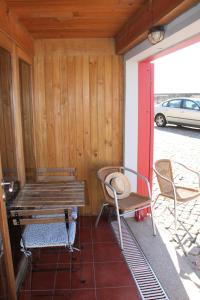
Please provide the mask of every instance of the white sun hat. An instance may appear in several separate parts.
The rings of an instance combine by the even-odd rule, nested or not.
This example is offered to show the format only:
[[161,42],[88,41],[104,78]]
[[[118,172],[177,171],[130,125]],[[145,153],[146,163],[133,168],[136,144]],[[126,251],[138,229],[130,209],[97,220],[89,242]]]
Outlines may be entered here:
[[[125,175],[120,172],[113,172],[106,177],[105,182],[109,184],[116,190],[117,196],[118,199],[122,199],[127,197],[130,195],[131,189],[131,185],[128,179]],[[114,198],[114,194],[112,190],[107,186],[106,185],[106,189],[110,197]]]

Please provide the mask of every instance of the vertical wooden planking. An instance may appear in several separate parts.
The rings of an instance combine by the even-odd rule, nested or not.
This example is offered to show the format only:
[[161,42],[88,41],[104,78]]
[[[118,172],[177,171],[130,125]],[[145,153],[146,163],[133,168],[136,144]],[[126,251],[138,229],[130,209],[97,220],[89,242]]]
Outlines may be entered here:
[[67,57],[68,56],[64,55],[60,57],[60,73],[61,79],[60,77],[61,83],[61,142],[60,147],[62,158],[62,166],[70,166],[69,157],[69,111],[68,106],[69,108],[68,93],[68,85],[67,83],[70,76],[67,63]]
[[69,108],[68,106],[69,112],[69,158],[70,166],[77,167],[76,154],[76,110],[75,91],[75,85],[76,81],[75,74],[75,57],[69,55],[68,60],[69,75],[68,78],[68,90]]
[[34,115],[33,113],[34,121],[35,138],[36,156],[36,166],[44,167],[42,166],[48,166],[47,140],[47,111],[46,102],[45,73],[45,59],[44,44],[42,41],[38,41],[36,48],[38,54],[34,60],[34,90],[35,88],[33,103]]
[[124,124],[124,69],[123,58],[120,56],[118,56],[119,64],[119,74],[117,79],[119,87],[119,100],[118,98],[119,106],[119,142],[120,148],[118,161],[119,165],[122,165],[123,163],[123,142]]
[[1,134],[0,145],[1,155],[2,159],[3,175],[6,176],[6,171],[11,176],[10,179],[16,179],[16,172],[15,147],[14,148],[15,141],[14,137],[13,118],[12,107],[11,90],[12,84],[11,80],[12,76],[11,71],[12,70],[11,65],[11,54],[2,48],[0,48],[0,94],[0,130]]
[[123,79],[123,69],[121,57],[117,56],[110,47],[110,41],[107,48],[100,52],[98,42],[96,51],[93,42],[91,50],[84,47],[84,40],[79,39],[78,42],[74,41],[72,47],[67,40],[58,41],[44,40],[36,41],[35,75],[37,79],[35,77],[35,98],[34,102],[35,118],[35,131],[37,158],[37,167],[60,167],[71,166],[77,168],[77,178],[87,180],[89,193],[88,205],[81,212],[88,215],[96,214],[99,208],[102,196],[96,174],[99,168],[106,165],[116,164],[118,165],[122,163],[123,89],[122,85]]
[[[84,173],[83,178],[88,181],[89,183],[92,166],[91,159],[91,125],[90,121],[91,113],[91,106],[90,91],[89,86],[90,88],[90,82],[89,77],[90,79],[89,66],[89,56],[85,55],[84,57],[83,55],[83,81],[84,79],[83,86],[83,125],[84,133],[83,131],[84,152],[84,158],[83,156],[84,164]],[[92,204],[91,206],[92,196],[92,189],[88,189],[88,204],[84,210],[85,215],[86,214],[90,214],[92,210]]]
[[119,115],[120,109],[120,104],[118,100],[119,98],[119,87],[118,76],[115,75],[120,73],[119,72],[119,61],[118,57],[112,57],[113,68],[112,69],[112,84],[113,96],[112,115],[112,122],[113,120],[112,127],[112,164],[116,166],[120,159],[119,154],[120,152],[121,154],[121,146],[119,142],[119,133],[120,127],[116,124],[119,122],[120,114]]
[[13,88],[12,92],[13,110],[14,130],[15,140],[16,162],[17,168],[17,176],[20,182],[21,186],[23,186],[25,182],[25,168],[24,157],[23,140],[22,127],[21,110],[20,91],[19,70],[19,59],[17,53],[17,46],[13,44],[12,61],[12,82]]
[[[112,57],[110,56],[106,56],[105,59],[105,83],[106,81],[105,90],[105,118],[106,138],[106,151],[105,155],[106,159],[106,163],[109,165],[112,165],[112,142],[113,144],[112,135],[112,124],[113,122],[112,117],[113,111],[112,113],[113,105],[113,99],[112,80],[113,75],[112,70],[112,65],[113,67],[112,61]],[[113,124],[116,125],[117,127],[117,124]]]
[[[107,165],[106,156],[106,137],[105,116],[105,87],[106,83],[105,78],[105,57],[103,56],[99,56],[98,59],[98,66],[97,91],[97,96],[98,102],[97,100],[98,110],[98,150],[99,154],[98,161],[98,168],[100,168],[106,165]],[[103,195],[101,189],[100,182],[98,182],[98,195],[99,195],[97,199],[98,200],[97,205],[97,210],[99,206],[100,207]]]
[[75,84],[75,92],[76,112],[76,155],[77,169],[77,173],[79,178],[83,178],[83,173],[84,163],[82,158],[83,156],[83,139],[84,133],[83,135],[84,130],[84,126],[83,113],[83,60],[81,56],[77,56],[75,59],[75,79],[76,77]]
[[62,155],[60,147],[62,138],[61,137],[62,129],[61,124],[62,126],[61,117],[61,87],[60,66],[60,56],[57,54],[52,56],[52,72],[53,77],[52,84],[52,106],[54,107],[53,111],[53,115],[54,133],[55,140],[53,141],[55,149],[55,165],[59,167],[63,166],[62,165]]
[[95,56],[90,56],[89,64],[89,70],[90,90],[91,108],[90,112],[91,132],[91,161],[92,167],[90,171],[90,178],[89,182],[92,187],[92,194],[91,192],[92,201],[91,206],[92,204],[92,211],[96,211],[97,197],[97,180],[96,173],[98,166],[98,150],[99,152],[98,145],[98,115],[97,94],[97,57]]
[[19,59],[20,79],[20,84],[21,100],[22,118],[23,134],[24,156],[25,160],[26,180],[30,180],[30,181],[35,179],[35,174],[36,168],[35,163],[34,142],[33,127],[33,123],[32,98],[32,94],[31,89],[32,91],[31,72],[31,65],[30,65],[23,60]]
[[56,148],[55,125],[55,110],[54,102],[53,81],[53,76],[54,78],[53,71],[54,73],[53,64],[53,59],[52,55],[45,54],[45,96],[47,119],[47,151],[48,163],[48,167],[52,167],[56,166],[57,159],[56,158]]

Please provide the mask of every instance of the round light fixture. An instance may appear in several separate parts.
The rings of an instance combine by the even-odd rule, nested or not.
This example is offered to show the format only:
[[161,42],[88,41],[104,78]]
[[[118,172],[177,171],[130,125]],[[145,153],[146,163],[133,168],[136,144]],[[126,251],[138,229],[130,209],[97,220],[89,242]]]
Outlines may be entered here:
[[149,29],[148,37],[148,41],[149,40],[152,45],[153,43],[153,45],[158,43],[164,39],[165,29],[164,31],[164,26],[160,25],[158,26],[154,26]]

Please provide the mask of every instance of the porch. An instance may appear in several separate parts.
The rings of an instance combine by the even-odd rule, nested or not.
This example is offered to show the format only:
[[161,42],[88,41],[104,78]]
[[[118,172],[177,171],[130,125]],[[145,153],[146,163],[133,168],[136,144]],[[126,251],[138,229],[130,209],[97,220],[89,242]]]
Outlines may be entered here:
[[[110,299],[139,299],[140,295],[109,224],[103,219],[98,229],[94,229],[94,221],[104,198],[95,173],[103,166],[125,165],[140,172],[152,181],[153,148],[152,144],[153,98],[152,80],[153,72],[149,58],[161,52],[161,48],[152,45],[147,41],[148,29],[154,25],[165,24],[169,27],[162,45],[162,51],[175,44],[175,34],[179,42],[192,38],[199,38],[199,16],[200,6],[197,0],[171,1],[114,0],[100,1],[40,1],[0,0],[0,132],[0,178],[3,183],[15,181],[16,193],[24,188],[25,183],[36,182],[38,171],[45,168],[57,170],[67,167],[76,168],[76,179],[87,182],[88,191],[86,205],[79,209],[80,220],[78,224],[77,244],[84,249],[78,254],[74,253],[74,258],[58,249],[54,250],[35,251],[33,262],[42,268],[56,267],[58,271],[31,272],[20,250],[21,233],[14,226],[10,215],[9,206],[13,199],[9,199],[9,193],[4,197],[5,190],[0,187],[0,231],[2,239],[2,249],[1,254],[3,265],[1,272],[0,287],[7,291],[0,297],[4,300],[29,299],[93,299],[97,300]],[[145,195],[144,187],[139,181],[133,180],[133,190]]]

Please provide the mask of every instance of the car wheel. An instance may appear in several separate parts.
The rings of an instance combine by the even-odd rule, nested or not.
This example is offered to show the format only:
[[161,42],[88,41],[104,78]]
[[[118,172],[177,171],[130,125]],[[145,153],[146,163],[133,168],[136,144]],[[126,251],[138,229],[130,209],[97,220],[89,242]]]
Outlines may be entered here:
[[165,127],[167,122],[166,123],[166,119],[164,115],[162,114],[158,114],[157,116],[156,114],[155,121],[157,126],[160,127]]

